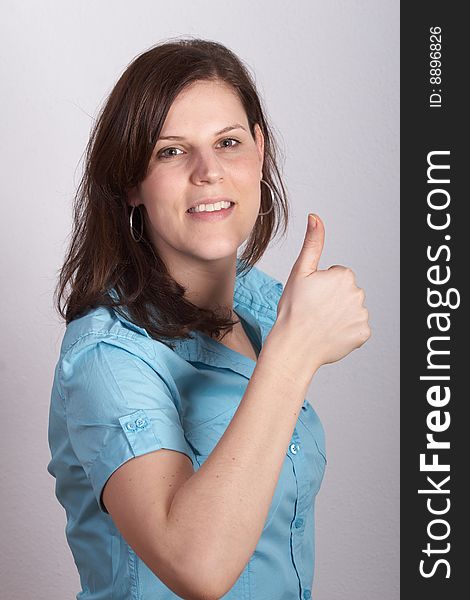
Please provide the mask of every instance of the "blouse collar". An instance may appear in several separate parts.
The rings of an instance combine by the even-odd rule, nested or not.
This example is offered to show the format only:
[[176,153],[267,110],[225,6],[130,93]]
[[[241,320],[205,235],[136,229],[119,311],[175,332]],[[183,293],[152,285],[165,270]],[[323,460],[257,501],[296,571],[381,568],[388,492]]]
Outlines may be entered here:
[[[277,306],[283,287],[281,283],[257,268],[253,267],[242,275],[238,274],[242,261],[237,257],[237,272],[234,289],[233,307],[238,316],[245,321],[254,333],[257,341],[257,346],[262,346],[277,316]],[[256,362],[205,334],[198,331],[191,331],[191,338],[174,338],[170,340],[175,352],[184,359],[190,362],[198,362],[221,368],[228,368],[249,378],[253,372]],[[150,338],[147,331],[114,311],[118,319],[134,330]],[[115,300],[118,296],[113,288],[109,293]]]

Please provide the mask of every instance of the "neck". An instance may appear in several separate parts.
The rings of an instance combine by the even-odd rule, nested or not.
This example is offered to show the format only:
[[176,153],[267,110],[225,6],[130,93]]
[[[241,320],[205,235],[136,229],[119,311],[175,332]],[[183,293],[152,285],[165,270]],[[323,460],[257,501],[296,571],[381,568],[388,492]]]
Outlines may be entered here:
[[236,255],[228,258],[211,261],[192,260],[186,256],[179,258],[172,257],[171,261],[165,260],[168,269],[174,279],[186,289],[185,296],[190,302],[201,308],[212,309],[229,308],[232,312],[232,316],[237,317],[233,311],[233,299],[236,275]]

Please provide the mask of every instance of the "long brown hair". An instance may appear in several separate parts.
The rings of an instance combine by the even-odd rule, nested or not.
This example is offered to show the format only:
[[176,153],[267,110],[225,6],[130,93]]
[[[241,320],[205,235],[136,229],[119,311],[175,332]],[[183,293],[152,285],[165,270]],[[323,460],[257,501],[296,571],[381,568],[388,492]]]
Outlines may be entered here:
[[[67,324],[93,307],[110,306],[146,330],[152,338],[188,338],[191,330],[199,330],[219,339],[221,331],[229,332],[237,321],[231,319],[231,311],[217,311],[198,307],[184,298],[185,288],[172,278],[145,231],[145,224],[132,219],[134,229],[144,228],[144,236],[138,244],[132,238],[129,225],[130,209],[126,191],[145,179],[151,155],[172,102],[183,88],[198,80],[221,80],[231,85],[237,93],[245,109],[253,138],[255,123],[259,124],[264,135],[263,179],[274,189],[274,207],[268,214],[257,219],[237,266],[237,274],[248,272],[262,256],[270,241],[282,226],[282,234],[286,232],[288,220],[288,201],[277,163],[278,150],[251,76],[247,68],[233,52],[219,43],[195,38],[183,38],[160,43],[135,58],[121,76],[108,97],[93,127],[85,154],[84,172],[75,196],[73,208],[73,228],[70,242],[54,294],[55,307]],[[266,212],[272,205],[269,189],[261,183],[261,211]],[[112,288],[117,295],[114,301],[108,293]]]

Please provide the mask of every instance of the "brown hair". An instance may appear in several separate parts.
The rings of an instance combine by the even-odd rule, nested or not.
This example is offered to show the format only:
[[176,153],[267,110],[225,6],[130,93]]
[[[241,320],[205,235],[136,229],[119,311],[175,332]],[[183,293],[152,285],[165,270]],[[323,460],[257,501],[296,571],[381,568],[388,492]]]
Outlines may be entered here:
[[[147,235],[137,244],[132,237],[129,225],[130,209],[126,191],[145,179],[152,152],[172,102],[183,88],[198,80],[221,80],[231,85],[237,93],[244,107],[253,137],[255,123],[259,124],[264,135],[263,179],[274,189],[274,206],[271,212],[257,219],[237,266],[237,275],[249,271],[261,257],[282,223],[285,234],[288,220],[288,202],[277,164],[277,148],[253,81],[246,67],[234,53],[220,43],[187,37],[157,44],[133,60],[113,88],[93,127],[85,154],[85,167],[74,201],[71,239],[54,294],[55,307],[67,324],[93,307],[110,306],[122,314],[120,307],[124,307],[124,316],[145,329],[152,338],[188,338],[190,330],[199,330],[219,339],[221,330],[230,331],[237,322],[230,318],[231,314],[197,307],[184,297],[185,289],[172,278]],[[261,183],[261,211],[266,212],[272,205],[269,189]],[[145,225],[134,218],[133,226],[137,233]],[[108,294],[112,288],[117,295],[117,303]]]

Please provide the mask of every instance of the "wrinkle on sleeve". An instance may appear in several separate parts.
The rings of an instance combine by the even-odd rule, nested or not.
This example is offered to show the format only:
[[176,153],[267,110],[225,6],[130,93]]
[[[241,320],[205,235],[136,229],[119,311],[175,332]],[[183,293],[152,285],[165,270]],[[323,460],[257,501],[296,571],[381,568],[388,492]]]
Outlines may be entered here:
[[157,371],[156,364],[143,352],[139,352],[137,342],[134,349],[130,340],[121,341],[116,337],[107,338],[88,336],[87,340],[77,343],[62,359],[61,382],[64,398],[67,428],[72,447],[92,486],[96,498],[102,511],[107,512],[101,498],[102,491],[107,480],[118,467],[132,458],[163,448],[179,451],[186,454],[194,464],[194,456],[185,436],[175,402],[167,385]]

